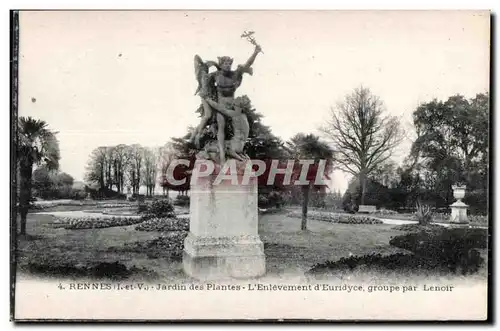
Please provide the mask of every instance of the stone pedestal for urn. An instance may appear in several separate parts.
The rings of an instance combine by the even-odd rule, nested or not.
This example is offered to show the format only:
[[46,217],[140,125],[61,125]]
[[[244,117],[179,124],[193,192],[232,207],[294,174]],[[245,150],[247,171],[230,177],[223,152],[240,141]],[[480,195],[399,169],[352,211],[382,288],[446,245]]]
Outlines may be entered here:
[[[202,280],[237,278],[252,278],[261,276],[265,274],[265,258],[263,244],[258,234],[257,178],[251,177],[248,184],[241,184],[244,175],[242,170],[238,170],[235,179],[237,183],[227,180],[217,183],[218,169],[211,175],[200,178],[191,183],[190,214],[190,231],[184,242],[183,267],[186,274],[194,278]],[[198,175],[196,168],[193,172],[193,177]]]
[[458,200],[450,205],[451,211],[450,222],[455,223],[468,223],[468,219],[467,215],[468,205],[461,201],[465,196],[466,186],[452,186],[454,198]]

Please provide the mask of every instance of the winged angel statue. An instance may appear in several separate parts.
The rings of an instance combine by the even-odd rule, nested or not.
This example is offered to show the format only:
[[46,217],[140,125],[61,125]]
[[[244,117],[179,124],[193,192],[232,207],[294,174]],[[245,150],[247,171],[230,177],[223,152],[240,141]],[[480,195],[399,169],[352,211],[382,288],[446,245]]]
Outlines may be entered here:
[[[239,160],[247,158],[242,151],[248,135],[248,123],[245,113],[245,107],[250,103],[246,96],[235,98],[235,92],[241,84],[244,73],[253,75],[252,65],[261,49],[250,34],[246,32],[241,36],[247,38],[255,47],[254,52],[244,65],[238,65],[236,70],[232,70],[233,59],[227,56],[218,57],[218,62],[212,61],[203,61],[199,55],[195,55],[194,60],[195,73],[198,86],[195,95],[199,95],[202,100],[202,105],[199,110],[201,114],[201,120],[189,139],[200,149],[200,139],[208,124],[216,137],[216,141],[210,141],[203,146],[203,150],[198,154],[199,158],[212,159],[217,162],[224,163],[227,155]],[[233,131],[233,136],[230,141],[225,141],[225,134],[226,118],[230,118]],[[215,71],[209,73],[210,67],[215,67]]]

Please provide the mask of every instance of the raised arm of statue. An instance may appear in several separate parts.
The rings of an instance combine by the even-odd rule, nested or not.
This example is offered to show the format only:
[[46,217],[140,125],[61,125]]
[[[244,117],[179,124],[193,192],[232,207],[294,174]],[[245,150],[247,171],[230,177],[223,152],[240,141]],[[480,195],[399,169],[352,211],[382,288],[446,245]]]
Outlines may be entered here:
[[261,50],[261,47],[258,45],[256,45],[253,53],[247,61],[243,66],[244,71],[245,70],[249,70],[253,64],[259,52],[260,54]]

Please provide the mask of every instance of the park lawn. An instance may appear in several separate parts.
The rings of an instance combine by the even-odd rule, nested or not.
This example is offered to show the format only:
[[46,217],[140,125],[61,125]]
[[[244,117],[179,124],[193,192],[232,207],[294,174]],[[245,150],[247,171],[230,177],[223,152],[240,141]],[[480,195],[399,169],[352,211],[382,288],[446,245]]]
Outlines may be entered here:
[[[135,231],[135,225],[100,229],[70,230],[50,227],[55,218],[49,215],[29,214],[27,225],[28,238],[18,238],[18,276],[23,277],[30,273],[29,265],[68,265],[90,267],[103,262],[113,263],[117,261],[135,270],[129,279],[134,280],[157,279],[167,282],[178,282],[185,281],[186,277],[183,272],[181,259],[164,257],[152,254],[151,250],[127,250],[126,245],[139,241],[143,242],[154,239],[162,234],[158,232]],[[308,230],[300,231],[300,219],[287,217],[283,214],[271,214],[259,216],[259,233],[264,244],[266,257],[267,278],[303,276],[313,265],[329,260],[333,261],[352,255],[361,255],[375,253],[386,255],[405,251],[389,245],[390,238],[404,233],[394,230],[392,225],[374,224],[353,225],[349,224],[336,224],[312,220],[308,220]],[[34,272],[38,276],[49,276],[39,272]],[[63,275],[53,275],[60,279]]]

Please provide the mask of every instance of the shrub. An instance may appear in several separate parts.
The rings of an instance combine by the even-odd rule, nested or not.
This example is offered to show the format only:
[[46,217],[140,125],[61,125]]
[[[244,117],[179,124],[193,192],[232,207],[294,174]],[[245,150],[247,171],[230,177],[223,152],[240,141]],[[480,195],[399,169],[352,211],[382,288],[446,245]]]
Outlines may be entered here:
[[306,274],[315,275],[333,273],[337,274],[340,271],[353,271],[360,268],[369,268],[375,270],[397,270],[401,271],[416,270],[422,270],[435,271],[446,268],[423,258],[415,256],[411,254],[396,253],[391,255],[383,256],[380,254],[371,254],[360,256],[355,256],[357,255],[342,258],[336,261],[328,261],[314,265]]
[[80,189],[72,189],[71,194],[71,199],[76,200],[83,200],[85,199],[87,195],[85,191],[86,190]]
[[174,208],[174,207],[170,199],[163,199],[159,200],[156,200],[152,201],[148,206],[147,204],[146,214],[146,218],[156,218],[175,217]]
[[164,258],[169,257],[176,260],[180,260],[182,258],[184,246],[184,241],[189,232],[185,231],[172,231],[164,234],[160,237],[149,241],[140,241],[130,244],[126,244],[125,250],[142,253],[147,252],[149,258]]
[[174,203],[174,205],[178,206],[185,207],[190,205],[190,197],[188,196],[182,195],[178,195],[175,200]]
[[433,218],[433,213],[431,207],[428,205],[424,205],[418,202],[417,203],[416,207],[417,209],[414,218],[421,225],[426,225],[432,222]]
[[477,215],[487,215],[488,211],[488,194],[487,190],[476,190],[472,191],[468,191],[463,199],[464,203],[469,204],[469,210],[470,214]]
[[36,274],[42,274],[48,276],[79,278],[84,277],[88,277],[92,279],[112,279],[110,280],[126,279],[135,274],[143,277],[144,278],[156,278],[158,275],[153,271],[133,266],[129,268],[118,261],[110,263],[111,262],[103,262],[90,266],[81,265],[67,262],[60,264],[51,260],[45,263],[35,262],[31,262],[24,266],[21,267],[29,272]]
[[353,195],[348,191],[344,194],[344,195],[342,199],[342,209],[347,212],[350,213],[354,214],[355,213],[359,210],[359,206],[356,203]]
[[342,209],[343,204],[342,203],[342,199],[340,195],[339,194],[327,193],[324,199],[324,207],[330,209],[335,209],[339,210]]
[[489,216],[475,215],[469,215],[468,218],[470,222],[470,223],[474,223],[484,225],[488,225],[489,222],[488,217]]
[[417,256],[427,259],[448,267],[452,271],[456,271],[460,268],[464,274],[477,271],[484,261],[476,249],[483,249],[487,247],[487,231],[483,229],[451,228],[450,229],[445,228],[435,232],[428,232],[422,231],[394,237],[389,241],[390,245],[411,251]]
[[157,231],[161,232],[176,231],[189,231],[189,218],[153,218],[146,221],[136,226],[135,229],[139,231]]
[[263,195],[259,195],[258,198],[258,206],[261,208],[267,208],[269,204],[269,200],[267,196]]

